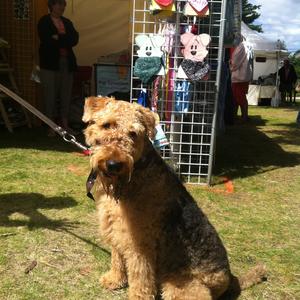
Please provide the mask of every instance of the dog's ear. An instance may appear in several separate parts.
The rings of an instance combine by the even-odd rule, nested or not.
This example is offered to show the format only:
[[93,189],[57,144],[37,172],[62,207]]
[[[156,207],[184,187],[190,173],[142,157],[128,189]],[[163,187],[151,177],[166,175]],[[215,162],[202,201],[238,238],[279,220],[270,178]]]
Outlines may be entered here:
[[92,104],[94,100],[94,97],[88,97],[90,98],[86,98],[85,101],[84,110],[83,114],[82,121],[86,123],[90,121],[92,118],[93,111],[92,108]]
[[157,119],[155,113],[153,112],[149,109],[142,106],[138,104],[136,104],[136,109],[142,114],[141,123],[145,126],[146,130],[146,133],[149,138],[152,139],[155,137],[156,131],[155,127],[156,125]]
[[108,103],[115,100],[114,98],[104,97],[89,97],[85,99],[84,111],[82,119],[82,121],[86,123],[90,122],[93,118],[94,113],[98,112],[104,108]]

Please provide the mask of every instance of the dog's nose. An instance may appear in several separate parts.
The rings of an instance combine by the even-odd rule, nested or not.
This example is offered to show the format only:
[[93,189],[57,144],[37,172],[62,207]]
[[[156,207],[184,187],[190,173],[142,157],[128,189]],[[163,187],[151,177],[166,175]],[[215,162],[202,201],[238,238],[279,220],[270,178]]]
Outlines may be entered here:
[[193,56],[196,55],[197,52],[195,51],[191,51],[191,53]]
[[108,171],[110,173],[115,174],[120,172],[122,168],[123,164],[124,163],[117,161],[113,160],[110,160],[106,161],[107,172]]
[[146,53],[147,56],[151,56],[152,52],[148,51]]

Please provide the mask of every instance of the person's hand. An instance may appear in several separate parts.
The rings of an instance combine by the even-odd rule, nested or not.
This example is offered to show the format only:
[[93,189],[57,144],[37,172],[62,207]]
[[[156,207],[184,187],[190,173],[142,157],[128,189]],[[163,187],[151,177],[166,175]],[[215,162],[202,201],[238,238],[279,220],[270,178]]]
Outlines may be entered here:
[[56,40],[58,40],[58,38],[59,38],[57,34],[53,35],[52,34],[52,38]]

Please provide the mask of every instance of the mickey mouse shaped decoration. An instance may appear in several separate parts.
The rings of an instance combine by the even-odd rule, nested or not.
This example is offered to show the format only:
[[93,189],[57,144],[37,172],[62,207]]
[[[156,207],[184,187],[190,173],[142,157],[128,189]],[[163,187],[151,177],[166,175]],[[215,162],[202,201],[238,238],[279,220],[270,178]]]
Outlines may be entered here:
[[204,61],[208,53],[207,47],[211,40],[210,36],[207,34],[194,35],[193,33],[183,33],[180,39],[182,44],[184,45],[184,49],[182,51],[184,58],[178,70],[177,78],[187,78],[193,81],[198,81],[205,78],[209,71],[209,67],[208,63]]
[[140,50],[137,51],[138,57],[135,63],[134,68],[134,75],[140,78],[142,82],[146,84],[152,81],[156,75],[160,74],[163,69],[162,60],[163,50],[162,52],[161,48],[165,41],[164,37],[160,35],[155,35],[152,34],[148,35],[136,35],[135,41]]

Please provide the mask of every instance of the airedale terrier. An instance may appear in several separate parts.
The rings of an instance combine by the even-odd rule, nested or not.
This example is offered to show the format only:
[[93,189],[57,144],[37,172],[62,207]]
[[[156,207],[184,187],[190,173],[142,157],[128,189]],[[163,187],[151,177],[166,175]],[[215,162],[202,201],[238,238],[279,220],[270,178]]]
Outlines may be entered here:
[[86,99],[83,121],[88,123],[85,133],[86,141],[92,148],[91,163],[92,171],[89,178],[88,191],[92,188],[93,179],[95,183],[95,195],[100,224],[100,233],[111,248],[111,270],[101,277],[100,282],[104,288],[116,289],[129,284],[129,300],[146,300],[160,297],[166,300],[193,300],[222,299],[231,293],[239,294],[239,290],[261,281],[266,273],[263,266],[256,267],[241,279],[237,279],[231,273],[226,251],[215,229],[176,175],[168,166],[153,147],[150,141],[155,132],[155,116],[153,112],[137,104],[104,97],[91,97]]

